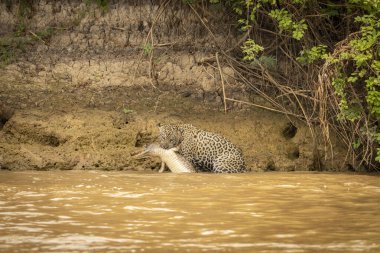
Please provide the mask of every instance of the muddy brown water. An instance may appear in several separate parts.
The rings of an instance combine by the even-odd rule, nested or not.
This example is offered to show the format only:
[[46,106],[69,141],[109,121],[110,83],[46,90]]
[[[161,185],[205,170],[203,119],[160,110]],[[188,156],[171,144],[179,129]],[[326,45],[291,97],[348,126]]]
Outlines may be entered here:
[[378,176],[338,174],[289,173],[252,173],[233,175],[199,174],[183,175],[168,173],[140,173],[89,171],[48,171],[0,172],[0,252],[380,252],[380,181]]

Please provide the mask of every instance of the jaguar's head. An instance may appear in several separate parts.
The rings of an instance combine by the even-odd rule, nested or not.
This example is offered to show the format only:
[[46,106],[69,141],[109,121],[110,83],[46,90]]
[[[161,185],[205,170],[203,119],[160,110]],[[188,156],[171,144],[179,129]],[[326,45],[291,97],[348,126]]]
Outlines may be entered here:
[[182,129],[177,125],[159,125],[159,133],[160,131],[159,138],[159,142],[161,147],[165,149],[169,149],[175,147],[177,147],[183,140],[183,129]]

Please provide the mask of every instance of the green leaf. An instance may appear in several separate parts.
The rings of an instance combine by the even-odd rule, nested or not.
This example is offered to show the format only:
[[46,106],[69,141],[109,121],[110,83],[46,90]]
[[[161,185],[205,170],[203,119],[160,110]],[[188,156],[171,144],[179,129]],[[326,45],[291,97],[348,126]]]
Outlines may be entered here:
[[257,56],[258,53],[264,50],[265,49],[261,46],[255,43],[252,39],[248,39],[248,40],[244,42],[243,46],[241,47],[244,55],[243,60],[249,61],[253,61]]
[[134,112],[135,111],[130,109],[124,108],[123,107],[123,112],[126,114],[130,114]]
[[326,52],[327,46],[325,45],[317,45],[319,46],[315,46],[307,50],[303,50],[300,52],[300,56],[296,58],[299,62],[305,65],[310,64],[318,60],[325,59],[329,58],[328,57],[328,55]]

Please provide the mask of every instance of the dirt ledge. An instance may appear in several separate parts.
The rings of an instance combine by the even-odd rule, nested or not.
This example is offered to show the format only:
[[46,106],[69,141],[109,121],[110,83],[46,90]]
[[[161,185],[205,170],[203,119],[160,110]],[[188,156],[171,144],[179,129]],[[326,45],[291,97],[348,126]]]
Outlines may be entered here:
[[[0,132],[0,169],[19,170],[33,169],[38,170],[65,169],[140,170],[147,170],[158,169],[159,165],[158,161],[149,159],[137,160],[131,158],[131,154],[140,149],[143,144],[155,142],[158,135],[157,123],[190,123],[200,128],[222,134],[242,149],[248,166],[254,171],[333,170],[345,170],[341,163],[343,157],[328,157],[322,146],[314,146],[309,129],[301,123],[292,123],[285,116],[260,110],[245,110],[233,111],[225,114],[220,110],[205,109],[196,111],[181,110],[185,107],[195,102],[190,98],[181,98],[182,100],[172,104],[177,104],[177,108],[173,110],[165,106],[154,109],[154,103],[144,109],[139,108],[120,111],[114,111],[90,108],[70,108],[70,110],[43,110],[39,109],[17,110],[5,123]],[[340,155],[344,155],[345,150],[341,149]],[[185,106],[181,109],[180,103]],[[335,149],[340,149],[338,144]]]

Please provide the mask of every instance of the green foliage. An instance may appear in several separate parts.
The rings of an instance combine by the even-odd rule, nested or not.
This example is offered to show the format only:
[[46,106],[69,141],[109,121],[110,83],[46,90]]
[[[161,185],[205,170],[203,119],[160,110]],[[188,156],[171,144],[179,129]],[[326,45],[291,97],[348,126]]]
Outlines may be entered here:
[[[376,132],[373,136],[376,142],[379,143],[380,143],[380,133],[378,132]],[[378,162],[380,162],[380,148],[377,148],[377,152],[375,160]]]
[[239,18],[238,23],[240,26],[241,31],[248,31],[252,26],[250,24],[249,20],[245,19],[240,19]]
[[304,3],[308,0],[293,0],[292,3],[295,4],[306,4]]
[[[239,25],[240,24],[242,31],[247,31],[251,27],[251,23],[255,23],[256,19],[256,14],[259,10],[265,8],[263,7],[271,8],[271,10],[267,12],[267,15],[274,19],[278,24],[280,32],[290,32],[295,40],[301,40],[304,34],[308,27],[304,19],[297,22],[293,20],[293,15],[287,10],[282,8],[278,10],[277,5],[275,0],[236,0],[234,1],[228,1],[232,7],[235,13],[243,17],[238,20]],[[304,4],[306,0],[293,0],[292,3],[295,4]],[[214,0],[209,1],[213,3],[220,1]]]
[[361,146],[361,142],[358,140],[357,140],[352,143],[352,147],[356,150]]
[[[332,83],[335,93],[339,100],[340,113],[338,115],[338,119],[342,121],[347,120],[353,122],[361,119],[364,115],[368,114],[369,119],[378,122],[380,119],[380,27],[380,19],[376,16],[371,14],[359,16],[355,18],[355,23],[360,25],[359,32],[350,38],[344,47],[344,51],[337,54],[326,54],[326,45],[319,45],[307,50],[301,51],[297,60],[304,64],[310,64],[318,60],[325,60],[330,64],[336,66],[338,74],[334,77]],[[378,150],[376,160],[380,162],[380,150]],[[370,2],[369,7],[370,10],[376,2]],[[349,1],[352,2],[363,3],[367,1]],[[356,95],[364,90],[364,94]],[[377,140],[380,145],[380,139]],[[380,129],[376,129],[379,133]]]
[[152,53],[153,49],[153,47],[151,43],[146,43],[143,47],[143,51],[145,55],[150,55]]
[[15,36],[22,36],[22,34],[24,34],[26,30],[27,18],[31,15],[32,11],[32,7],[30,1],[24,0],[20,0],[19,3],[17,15],[17,20]]
[[[252,35],[263,30],[266,34],[275,32],[279,41],[287,45],[281,49],[287,51],[283,53],[292,61],[295,54],[299,56],[295,59],[304,67],[311,66],[305,69],[308,76],[315,76],[322,64],[328,69],[326,73],[334,91],[333,97],[330,101],[338,101],[339,108],[331,108],[331,113],[337,116],[338,121],[328,118],[334,124],[341,126],[353,125],[352,132],[356,134],[360,142],[351,144],[356,149],[373,144],[373,136],[364,131],[358,132],[353,126],[367,124],[375,126],[374,133],[378,133],[377,144],[380,148],[380,20],[380,0],[350,0],[344,1],[276,0],[208,0],[212,3],[223,3],[237,14],[237,24],[242,32],[249,34],[247,41],[242,45],[243,60],[247,61],[254,65],[259,65],[271,69],[276,69],[277,65],[276,57],[265,56],[265,47],[256,43]],[[379,148],[376,160],[380,162],[380,150]],[[340,110],[337,115],[335,109]]]
[[244,55],[243,60],[250,61],[251,61],[255,60],[258,53],[264,50],[265,49],[261,46],[255,43],[252,39],[248,39],[248,40],[244,42],[243,46],[241,47],[243,51]]
[[21,20],[23,21],[18,22],[16,25],[16,27],[15,36],[19,36],[17,37],[23,36],[24,32],[25,34],[26,29],[26,25],[23,19]]
[[258,58],[259,59],[254,59],[254,62],[253,60],[252,65],[259,65],[263,66],[268,69],[272,70],[276,70],[277,68],[277,59],[273,56],[265,56],[263,55]]
[[296,58],[299,62],[305,65],[310,64],[318,60],[323,59],[327,59],[328,55],[326,51],[327,47],[326,45],[317,45],[319,46],[315,46],[307,50],[304,50],[300,51],[300,56]]
[[[256,22],[257,14],[260,11],[266,13],[267,16],[275,20],[278,26],[280,33],[290,33],[292,38],[298,40],[302,39],[308,27],[304,19],[299,21],[295,21],[292,13],[283,8],[278,8],[277,1],[275,0],[225,0],[226,4],[232,8],[235,13],[239,16],[238,20],[238,24],[242,32],[246,32],[250,30]],[[252,39],[247,39],[241,48],[244,55],[243,60],[250,61],[256,64],[260,62],[256,55],[261,52],[265,49],[260,45],[256,44]],[[305,4],[306,0],[292,0],[290,4],[301,5]],[[212,3],[218,3],[222,0],[208,0]],[[277,64],[268,64],[269,66],[273,67]],[[283,3],[283,0],[278,2]]]
[[[370,113],[377,118],[380,118],[380,75],[379,77],[380,70],[379,66],[380,50],[379,46],[380,32],[380,19],[372,15],[365,15],[355,18],[355,21],[362,24],[359,35],[349,41],[347,51],[331,59],[333,63],[343,66],[350,66],[341,70],[346,76],[343,80],[340,76],[340,82],[343,82],[343,88],[350,86],[359,85],[364,86],[367,93],[365,98],[367,105]],[[338,95],[343,98],[342,93],[346,93],[340,89],[336,89]]]
[[47,27],[46,29],[36,32],[36,35],[41,39],[45,41],[50,39],[56,32],[56,29],[55,29],[51,27]]
[[287,10],[283,9],[276,9],[271,11],[270,10],[269,16],[276,20],[278,23],[280,30],[284,30],[287,31],[292,30],[293,25],[292,16]]
[[14,52],[6,47],[2,46],[0,46],[0,68],[10,64],[14,61],[15,57]]
[[107,11],[109,7],[109,1],[107,0],[86,0],[86,4],[88,5],[92,4],[96,4],[98,7],[102,9],[102,11]]
[[126,108],[123,108],[123,112],[126,114],[130,114],[136,112],[134,110]]
[[292,16],[287,10],[283,9],[275,9],[269,12],[269,16],[271,17],[278,22],[278,26],[281,32],[283,31],[292,32],[292,37],[297,40],[301,40],[304,35],[306,29],[307,31],[307,26],[304,19],[298,22],[296,22],[292,20]]
[[18,16],[22,17],[26,17],[30,15],[32,11],[31,1],[25,0],[20,0],[19,3]]
[[357,5],[354,7],[358,7],[363,9],[367,11],[368,13],[375,14],[380,12],[380,0],[349,0],[349,3]]
[[19,54],[25,52],[26,48],[26,45],[30,42],[29,38],[14,36],[15,35],[10,36],[8,35],[6,36],[0,37],[0,68],[2,68],[14,62],[17,58]]

